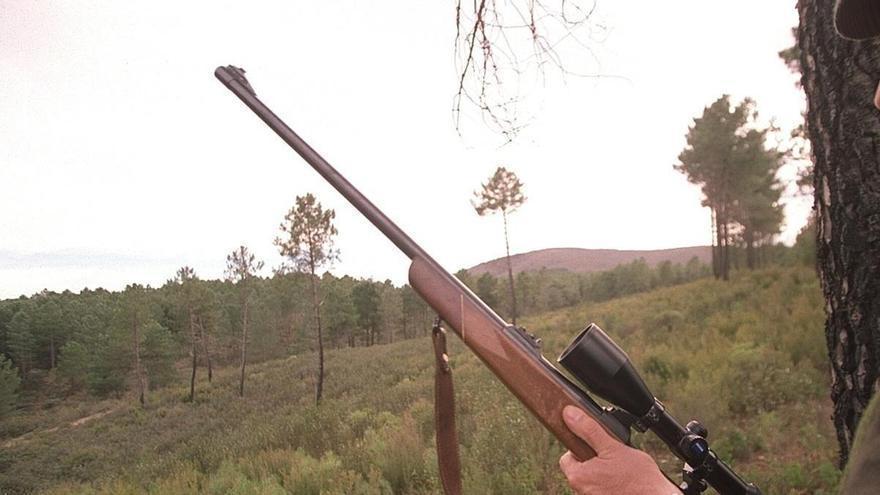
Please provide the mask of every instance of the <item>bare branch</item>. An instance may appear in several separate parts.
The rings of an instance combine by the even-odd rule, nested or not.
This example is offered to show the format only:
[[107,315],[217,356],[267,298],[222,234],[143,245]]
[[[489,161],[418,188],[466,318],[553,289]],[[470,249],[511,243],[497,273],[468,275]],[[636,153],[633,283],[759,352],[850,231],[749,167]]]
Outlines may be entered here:
[[581,60],[580,54],[586,53],[591,68],[596,66],[598,61],[589,44],[597,42],[594,31],[604,32],[604,26],[593,21],[596,5],[595,0],[473,0],[471,11],[458,0],[455,11],[456,30],[455,53],[459,65],[457,90],[453,100],[453,117],[456,130],[461,134],[463,101],[477,109],[483,121],[490,129],[503,135],[507,142],[511,142],[532,118],[529,112],[522,112],[520,108],[533,84],[546,85],[548,67],[563,76],[603,77],[594,70],[583,70],[583,61],[573,63],[567,59],[573,52]]

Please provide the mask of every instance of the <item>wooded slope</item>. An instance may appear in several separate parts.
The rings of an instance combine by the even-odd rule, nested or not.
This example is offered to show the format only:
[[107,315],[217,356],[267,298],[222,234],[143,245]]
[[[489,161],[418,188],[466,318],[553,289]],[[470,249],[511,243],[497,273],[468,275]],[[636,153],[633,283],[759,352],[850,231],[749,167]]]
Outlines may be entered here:
[[[679,263],[683,265],[695,257],[702,263],[711,263],[711,246],[697,246],[659,250],[626,250],[604,249],[558,248],[545,249],[512,255],[511,262],[514,273],[537,271],[542,269],[555,270],[565,270],[577,273],[587,273],[607,270],[643,258],[651,268],[664,261],[669,261],[674,264]],[[507,267],[505,258],[498,258],[466,269],[470,274],[476,276],[487,273],[497,277],[506,276]]]

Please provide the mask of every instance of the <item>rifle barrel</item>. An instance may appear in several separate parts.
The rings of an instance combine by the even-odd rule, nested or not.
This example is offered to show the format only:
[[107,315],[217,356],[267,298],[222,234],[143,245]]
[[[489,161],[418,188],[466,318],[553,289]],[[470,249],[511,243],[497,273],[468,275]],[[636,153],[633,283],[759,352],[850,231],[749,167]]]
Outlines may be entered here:
[[534,339],[526,343],[521,330],[508,324],[458,279],[444,269],[257,98],[240,69],[230,66],[217,68],[215,75],[255,113],[412,260],[409,277],[411,286],[447,323],[508,388],[559,440],[583,461],[596,455],[589,445],[572,433],[562,421],[562,408],[571,403],[584,409],[624,442],[628,442],[629,430],[542,357]]
[[301,138],[265,105],[259,99],[245,78],[243,70],[232,66],[218,67],[215,71],[215,76],[242,101],[354,206],[411,260],[419,257],[436,263],[427,253],[309,145]]

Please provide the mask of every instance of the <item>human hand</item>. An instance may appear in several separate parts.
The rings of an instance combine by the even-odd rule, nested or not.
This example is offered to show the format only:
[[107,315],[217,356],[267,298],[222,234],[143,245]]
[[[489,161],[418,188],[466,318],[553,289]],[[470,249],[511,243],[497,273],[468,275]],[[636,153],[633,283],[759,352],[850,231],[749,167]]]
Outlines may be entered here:
[[628,495],[680,495],[680,490],[663,475],[654,461],[648,454],[623,444],[609,433],[596,421],[577,407],[568,406],[563,409],[563,419],[570,430],[589,444],[597,455],[586,462],[580,462],[569,450],[560,459],[559,464],[571,487],[575,492],[582,495],[603,494]]

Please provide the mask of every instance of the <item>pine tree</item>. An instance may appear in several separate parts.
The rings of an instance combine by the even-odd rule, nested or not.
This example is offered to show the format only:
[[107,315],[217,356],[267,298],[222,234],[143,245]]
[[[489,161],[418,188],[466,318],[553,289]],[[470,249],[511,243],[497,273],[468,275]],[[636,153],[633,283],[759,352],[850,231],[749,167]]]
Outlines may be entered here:
[[59,376],[63,379],[72,390],[78,390],[84,387],[88,382],[88,378],[90,369],[90,365],[94,357],[87,346],[79,341],[75,340],[71,340],[64,345],[60,350],[58,372]]
[[838,35],[833,25],[835,0],[800,0],[797,5],[799,15],[798,42],[802,85],[807,97],[806,134],[810,137],[814,163],[813,175],[817,265],[827,311],[825,331],[831,368],[831,396],[834,406],[833,418],[839,440],[841,465],[846,463],[858,424],[880,381],[880,258],[880,149],[877,138],[880,134],[880,121],[871,102],[877,85],[877,75],[880,71],[880,53],[876,48],[876,41],[849,41]]
[[351,293],[354,285],[354,280],[347,276],[337,280],[328,273],[322,279],[323,306],[325,318],[326,338],[338,348],[341,342],[344,342],[353,347],[353,332],[357,324],[357,316]]
[[123,320],[130,326],[132,335],[132,345],[133,367],[137,389],[138,400],[142,408],[145,406],[146,378],[141,359],[141,349],[143,337],[143,327],[147,318],[148,318],[145,297],[144,288],[137,284],[133,284],[126,287],[123,295],[124,299]]
[[186,266],[182,266],[176,273],[174,281],[178,287],[180,292],[179,298],[180,302],[183,306],[184,312],[185,325],[189,332],[189,337],[191,346],[191,371],[189,401],[192,402],[194,399],[198,359],[198,351],[200,340],[200,335],[198,330],[197,311],[197,295],[196,295],[198,279],[193,268]]
[[20,370],[23,377],[27,377],[28,372],[34,367],[37,341],[33,333],[33,324],[35,317],[36,307],[34,303],[29,300],[19,308],[9,323],[7,332],[7,343],[11,357]]
[[175,350],[176,344],[168,329],[155,320],[149,320],[144,324],[143,329],[142,360],[144,369],[148,378],[147,383],[148,391],[177,382],[178,377],[175,365]]
[[395,334],[400,327],[403,319],[403,311],[401,293],[393,285],[389,279],[380,285],[380,327],[385,336],[385,343],[393,343],[395,339]]
[[250,299],[254,290],[253,282],[257,274],[264,266],[263,261],[259,261],[246,247],[242,245],[227,256],[227,262],[226,275],[227,279],[237,285],[239,293],[239,302],[241,309],[240,375],[239,386],[239,395],[243,397],[244,391],[245,370],[247,358],[248,328]]
[[380,295],[372,281],[364,281],[354,287],[352,291],[352,301],[356,311],[358,327],[365,333],[368,346],[373,346],[380,321]]
[[295,204],[286,215],[280,227],[283,235],[274,241],[282,256],[287,257],[298,270],[309,274],[314,318],[316,324],[319,356],[318,379],[316,390],[316,403],[320,403],[323,389],[324,371],[324,355],[319,290],[318,269],[335,261],[339,255],[332,245],[337,231],[333,223],[335,212],[331,209],[325,210],[311,193],[296,197]]
[[679,163],[673,167],[687,176],[688,181],[701,186],[704,197],[702,204],[710,208],[712,218],[713,270],[716,278],[728,280],[731,261],[730,248],[739,237],[746,246],[750,266],[754,265],[753,252],[754,245],[771,237],[780,229],[782,214],[779,199],[782,189],[776,176],[781,162],[781,154],[766,147],[767,138],[772,129],[757,125],[757,111],[754,101],[747,99],[733,107],[728,95],[724,95],[704,109],[702,116],[695,119],[687,134],[687,145],[679,156]]
[[32,298],[37,304],[34,316],[31,322],[33,334],[36,340],[37,348],[37,358],[44,363],[50,369],[54,369],[57,364],[58,350],[64,343],[70,332],[69,324],[65,317],[58,294],[44,290]]
[[[772,128],[755,129],[751,128],[739,135],[736,149],[733,154],[733,191],[734,205],[732,218],[739,226],[739,236],[746,251],[747,268],[753,269],[756,265],[756,248],[772,241],[773,237],[779,233],[784,216],[780,202],[781,195],[784,188],[777,175],[782,162],[783,154],[765,146]],[[745,105],[752,105],[748,99]]]
[[478,214],[482,216],[495,213],[500,211],[503,219],[506,254],[512,322],[516,325],[517,313],[517,302],[510,253],[508,229],[508,215],[520,207],[527,200],[522,191],[523,185],[515,173],[499,166],[489,181],[481,185],[481,189],[474,192],[474,198],[472,204]]

